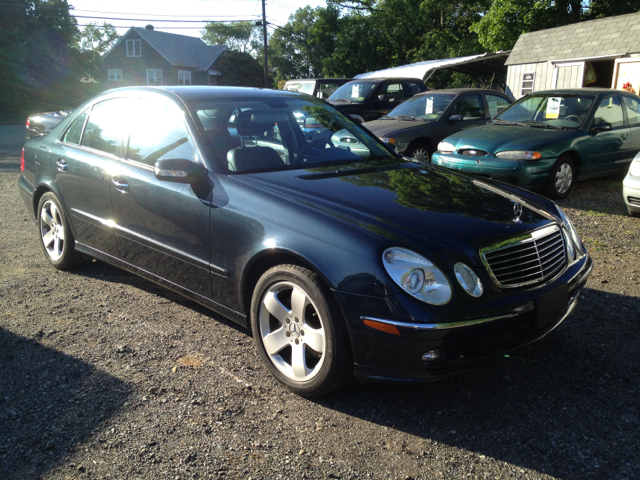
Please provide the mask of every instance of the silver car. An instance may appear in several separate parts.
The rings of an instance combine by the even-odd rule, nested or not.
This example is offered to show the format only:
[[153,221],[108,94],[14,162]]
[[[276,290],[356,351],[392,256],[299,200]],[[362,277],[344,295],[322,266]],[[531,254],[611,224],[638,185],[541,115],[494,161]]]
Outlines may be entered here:
[[640,216],[640,151],[634,158],[630,166],[629,171],[623,182],[623,197],[626,204],[629,215],[634,216]]

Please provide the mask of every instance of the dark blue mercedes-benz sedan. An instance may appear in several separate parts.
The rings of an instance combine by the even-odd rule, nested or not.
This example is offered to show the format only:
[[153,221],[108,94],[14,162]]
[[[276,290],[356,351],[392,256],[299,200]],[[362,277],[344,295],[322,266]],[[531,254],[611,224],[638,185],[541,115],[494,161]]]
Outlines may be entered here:
[[[557,326],[572,312],[593,264],[572,223],[553,202],[519,188],[433,166],[414,163],[395,154],[363,128],[322,100],[291,92],[222,87],[148,87],[111,90],[81,105],[46,136],[30,140],[24,147],[19,190],[32,217],[36,220],[44,254],[54,267],[68,270],[89,256],[119,266],[180,293],[251,329],[259,356],[276,379],[301,396],[319,396],[343,385],[352,378],[420,381],[464,371],[488,359],[541,338]],[[361,145],[357,150],[333,145],[332,136],[344,130]],[[316,128],[306,130],[298,119],[311,117]]]

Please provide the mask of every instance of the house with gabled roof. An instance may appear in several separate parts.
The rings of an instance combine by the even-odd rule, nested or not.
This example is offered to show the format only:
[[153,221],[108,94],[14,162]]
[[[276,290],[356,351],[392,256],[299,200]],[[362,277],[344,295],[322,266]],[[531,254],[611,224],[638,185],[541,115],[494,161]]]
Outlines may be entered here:
[[103,85],[112,88],[123,86],[156,85],[219,85],[221,73],[216,70],[216,63],[229,48],[225,45],[209,46],[199,38],[156,31],[149,25],[145,28],[131,27],[104,56],[101,61],[100,74]]
[[596,87],[627,89],[631,88],[640,93],[640,13],[629,14],[587,21],[550,29],[522,34],[507,59],[507,93],[517,99],[529,93],[546,89]]

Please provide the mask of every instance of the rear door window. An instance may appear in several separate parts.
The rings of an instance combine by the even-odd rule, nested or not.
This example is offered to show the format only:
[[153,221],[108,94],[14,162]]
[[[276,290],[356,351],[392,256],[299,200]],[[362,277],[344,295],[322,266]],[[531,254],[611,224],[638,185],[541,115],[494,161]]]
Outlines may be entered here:
[[131,117],[131,100],[124,98],[117,98],[104,101],[94,105],[89,116],[80,144],[85,147],[89,148],[113,155],[119,155],[127,132],[128,121]]
[[626,108],[628,121],[629,126],[636,126],[640,125],[640,101],[636,99],[629,97],[624,96],[623,99]]
[[79,145],[82,132],[86,119],[88,115],[88,111],[84,111],[78,118],[76,118],[73,122],[69,128],[66,132],[62,140],[65,143],[73,145]]
[[475,120],[484,118],[484,107],[482,99],[480,95],[466,95],[457,102],[452,111],[452,115],[460,115],[462,120]]
[[611,128],[615,128],[624,126],[624,120],[622,108],[619,96],[609,96],[601,100],[594,116],[594,124],[603,123],[611,125]]

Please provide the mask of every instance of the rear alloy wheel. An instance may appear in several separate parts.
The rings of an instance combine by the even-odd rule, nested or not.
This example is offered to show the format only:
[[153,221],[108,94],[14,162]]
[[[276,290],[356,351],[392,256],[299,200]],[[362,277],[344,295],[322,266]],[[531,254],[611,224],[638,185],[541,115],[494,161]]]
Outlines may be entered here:
[[556,199],[562,199],[568,196],[574,184],[576,172],[573,160],[568,155],[563,155],[556,162],[550,173],[545,190],[549,198]]
[[431,163],[431,159],[432,151],[430,147],[427,142],[423,141],[418,141],[411,145],[406,151],[405,156],[412,158],[422,163]]
[[352,364],[346,327],[339,307],[328,289],[314,272],[296,265],[280,265],[267,271],[259,280],[253,294],[251,310],[251,323],[255,344],[261,359],[274,377],[295,393],[308,397],[324,395],[341,386],[350,378],[349,368]]
[[41,242],[45,255],[51,264],[56,268],[62,270],[67,270],[80,263],[81,257],[75,250],[75,242],[62,208],[56,196],[49,192],[44,194],[40,200],[38,210],[38,224]]

